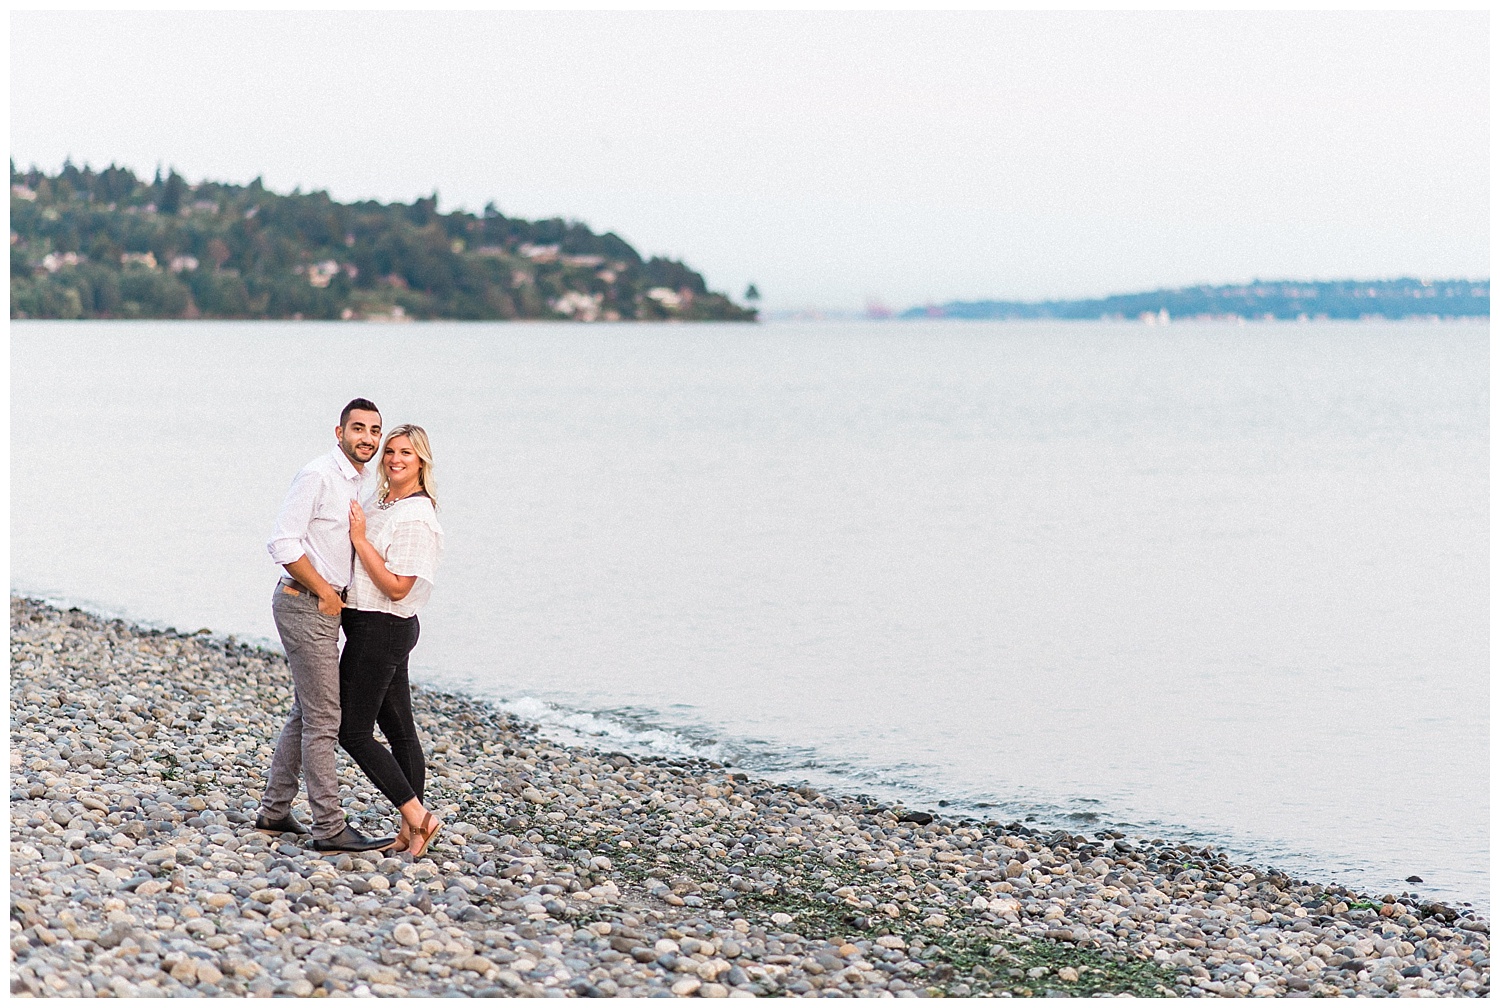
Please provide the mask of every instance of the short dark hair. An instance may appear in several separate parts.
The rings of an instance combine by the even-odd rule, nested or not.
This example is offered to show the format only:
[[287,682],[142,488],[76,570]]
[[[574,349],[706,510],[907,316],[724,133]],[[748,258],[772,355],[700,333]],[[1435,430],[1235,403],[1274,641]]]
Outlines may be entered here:
[[368,399],[357,397],[349,402],[343,409],[340,416],[339,427],[346,426],[350,412],[357,410],[370,411],[380,413],[378,407]]

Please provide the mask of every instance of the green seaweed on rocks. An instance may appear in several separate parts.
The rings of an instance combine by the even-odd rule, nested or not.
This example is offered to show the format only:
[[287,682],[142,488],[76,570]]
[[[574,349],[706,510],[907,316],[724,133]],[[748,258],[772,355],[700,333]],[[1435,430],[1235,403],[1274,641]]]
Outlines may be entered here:
[[[835,887],[869,881],[869,873],[845,868],[820,871],[820,886],[806,887],[805,866],[787,858],[760,856],[743,859],[736,867],[741,872],[757,868],[781,871],[785,884],[742,894],[735,901],[735,911],[751,924],[818,937],[835,935],[874,940],[875,946],[912,951],[907,956],[922,967],[912,974],[915,984],[930,996],[965,996],[1006,992],[1014,996],[1033,996],[1056,990],[1076,997],[1100,993],[1145,996],[1176,996],[1177,972],[1143,959],[1119,960],[1067,943],[1045,938],[1027,938],[975,923],[914,926],[863,917],[841,902],[817,898]],[[691,876],[695,866],[669,860],[650,870],[625,868],[624,873],[641,882],[653,877]],[[712,880],[694,878],[701,887]]]

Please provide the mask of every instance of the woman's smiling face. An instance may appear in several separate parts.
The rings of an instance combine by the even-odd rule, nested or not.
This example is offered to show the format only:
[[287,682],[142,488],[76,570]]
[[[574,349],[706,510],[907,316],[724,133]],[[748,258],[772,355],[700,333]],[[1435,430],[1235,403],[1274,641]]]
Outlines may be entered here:
[[382,463],[385,469],[388,482],[394,488],[405,488],[409,486],[416,486],[420,477],[421,461],[409,438],[404,435],[398,435],[391,438],[385,446]]

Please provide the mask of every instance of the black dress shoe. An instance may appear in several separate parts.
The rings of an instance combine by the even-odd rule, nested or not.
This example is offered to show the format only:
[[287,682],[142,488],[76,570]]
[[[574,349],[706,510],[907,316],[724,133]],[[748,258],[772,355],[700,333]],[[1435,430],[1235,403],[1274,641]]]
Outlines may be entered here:
[[360,833],[351,825],[346,825],[343,831],[330,838],[312,840],[311,849],[321,852],[365,852],[381,850],[391,846],[395,843],[395,837],[373,838],[367,837]]
[[256,815],[254,830],[273,835],[279,835],[285,833],[290,833],[301,836],[309,834],[309,830],[293,817],[290,813],[278,820],[271,820],[262,813]]

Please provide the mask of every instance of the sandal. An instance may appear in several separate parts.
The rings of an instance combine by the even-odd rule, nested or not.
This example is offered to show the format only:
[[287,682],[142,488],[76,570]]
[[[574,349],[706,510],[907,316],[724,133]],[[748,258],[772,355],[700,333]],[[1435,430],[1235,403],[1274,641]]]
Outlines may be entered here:
[[442,823],[434,818],[431,813],[427,811],[420,826],[413,828],[413,845],[408,847],[408,852],[414,860],[420,858],[426,851],[441,828]]

